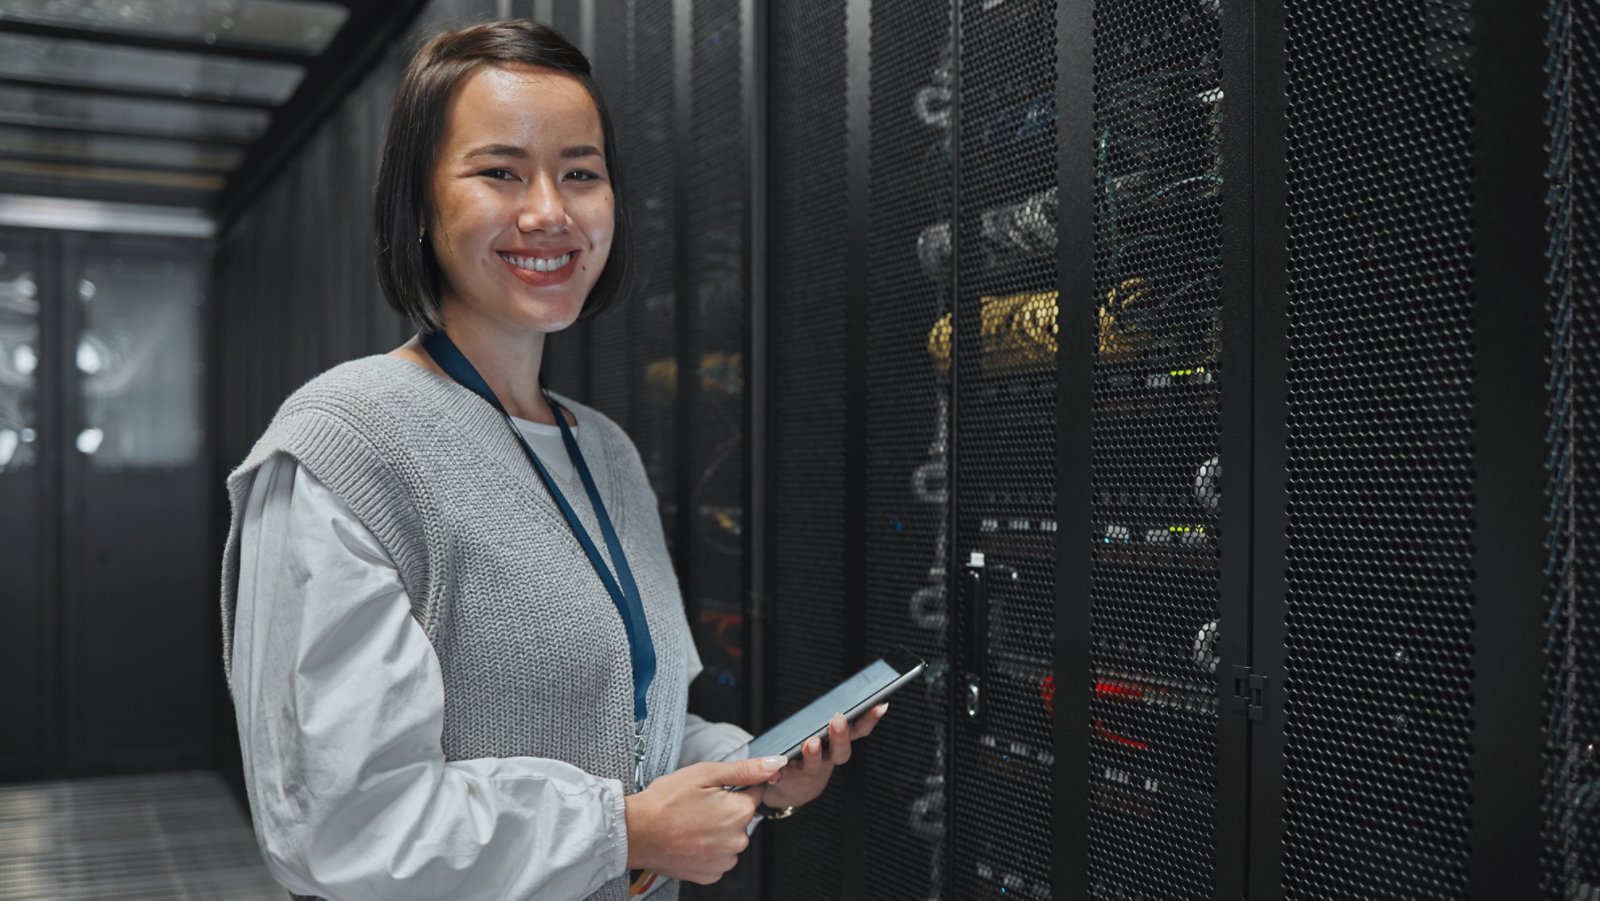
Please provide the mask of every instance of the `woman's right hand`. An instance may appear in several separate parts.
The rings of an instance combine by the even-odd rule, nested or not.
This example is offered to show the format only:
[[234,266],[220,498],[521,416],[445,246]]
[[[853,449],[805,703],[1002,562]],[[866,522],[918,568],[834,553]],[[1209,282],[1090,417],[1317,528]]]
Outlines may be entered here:
[[[713,884],[738,863],[738,855],[749,845],[747,827],[763,797],[765,787],[788,761],[780,756],[728,762],[710,762],[694,764],[658,778],[643,791],[625,798],[629,869],[651,869],[664,876],[701,884]],[[729,786],[747,786],[742,792],[726,791]]]

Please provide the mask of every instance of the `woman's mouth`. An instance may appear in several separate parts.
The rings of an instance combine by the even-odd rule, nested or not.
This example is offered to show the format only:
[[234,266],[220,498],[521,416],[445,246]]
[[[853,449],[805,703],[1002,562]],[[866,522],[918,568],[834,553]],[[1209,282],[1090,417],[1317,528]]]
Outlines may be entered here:
[[555,256],[527,256],[501,252],[497,254],[520,280],[530,285],[545,286],[562,283],[571,277],[574,269],[573,263],[579,255],[577,251],[569,251]]

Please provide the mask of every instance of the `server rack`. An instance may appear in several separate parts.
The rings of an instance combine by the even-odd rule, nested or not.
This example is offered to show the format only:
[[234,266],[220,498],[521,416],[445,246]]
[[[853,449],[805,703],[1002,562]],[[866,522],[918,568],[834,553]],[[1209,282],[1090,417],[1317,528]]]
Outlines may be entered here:
[[1595,50],[1600,21],[1593,7],[1557,0],[1546,5],[1544,44],[1548,103],[1543,109],[1546,146],[1548,301],[1548,454],[1546,498],[1545,571],[1543,771],[1541,782],[1541,891],[1548,897],[1565,897],[1600,884],[1600,749],[1600,619],[1596,615],[1595,558],[1583,550],[1585,536],[1595,535],[1594,428],[1589,425],[1596,409],[1594,355],[1585,360],[1582,348],[1592,348],[1596,331],[1595,315],[1594,122]]
[[[932,663],[827,797],[766,835],[765,897],[1317,897],[1584,897],[1600,859],[1600,636],[1584,538],[1590,529],[1590,150],[1595,13],[1565,0],[1530,7],[1501,0],[1370,2],[1203,0],[857,0],[771,6],[769,28],[752,28],[756,6],[596,0],[596,63],[626,56],[626,78],[607,88],[630,150],[643,283],[628,311],[589,326],[583,371],[568,377],[633,431],[658,486],[692,612],[744,615],[742,683],[716,686],[729,710],[782,714],[891,644],[906,644]],[[722,500],[697,495],[722,436],[746,444]],[[718,563],[704,527],[718,512],[744,529],[736,555]],[[744,419],[714,422],[728,379],[755,373],[740,399]],[[636,421],[658,375],[675,378],[652,426]],[[736,35],[743,68],[718,67],[713,35]],[[757,125],[727,113],[763,109],[772,151],[761,154]],[[749,320],[733,310],[766,289]]]

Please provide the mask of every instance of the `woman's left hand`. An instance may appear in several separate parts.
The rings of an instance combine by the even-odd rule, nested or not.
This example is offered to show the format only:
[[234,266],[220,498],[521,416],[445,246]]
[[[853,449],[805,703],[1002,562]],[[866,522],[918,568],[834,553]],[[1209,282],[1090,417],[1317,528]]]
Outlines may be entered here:
[[820,738],[814,737],[805,741],[800,759],[791,763],[779,771],[777,779],[766,787],[763,803],[771,808],[799,807],[816,798],[826,787],[834,768],[850,761],[852,741],[867,737],[886,713],[889,704],[883,703],[873,708],[853,723],[848,722],[843,715],[837,714],[830,720],[826,752]]

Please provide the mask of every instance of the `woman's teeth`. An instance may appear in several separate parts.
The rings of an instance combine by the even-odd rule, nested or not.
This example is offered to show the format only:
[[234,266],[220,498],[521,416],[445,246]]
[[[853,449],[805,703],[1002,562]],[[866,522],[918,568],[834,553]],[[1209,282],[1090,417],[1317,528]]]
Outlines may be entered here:
[[507,254],[499,254],[504,260],[521,269],[544,272],[556,270],[567,264],[573,256],[572,251],[558,257],[550,258],[541,258],[514,256]]

